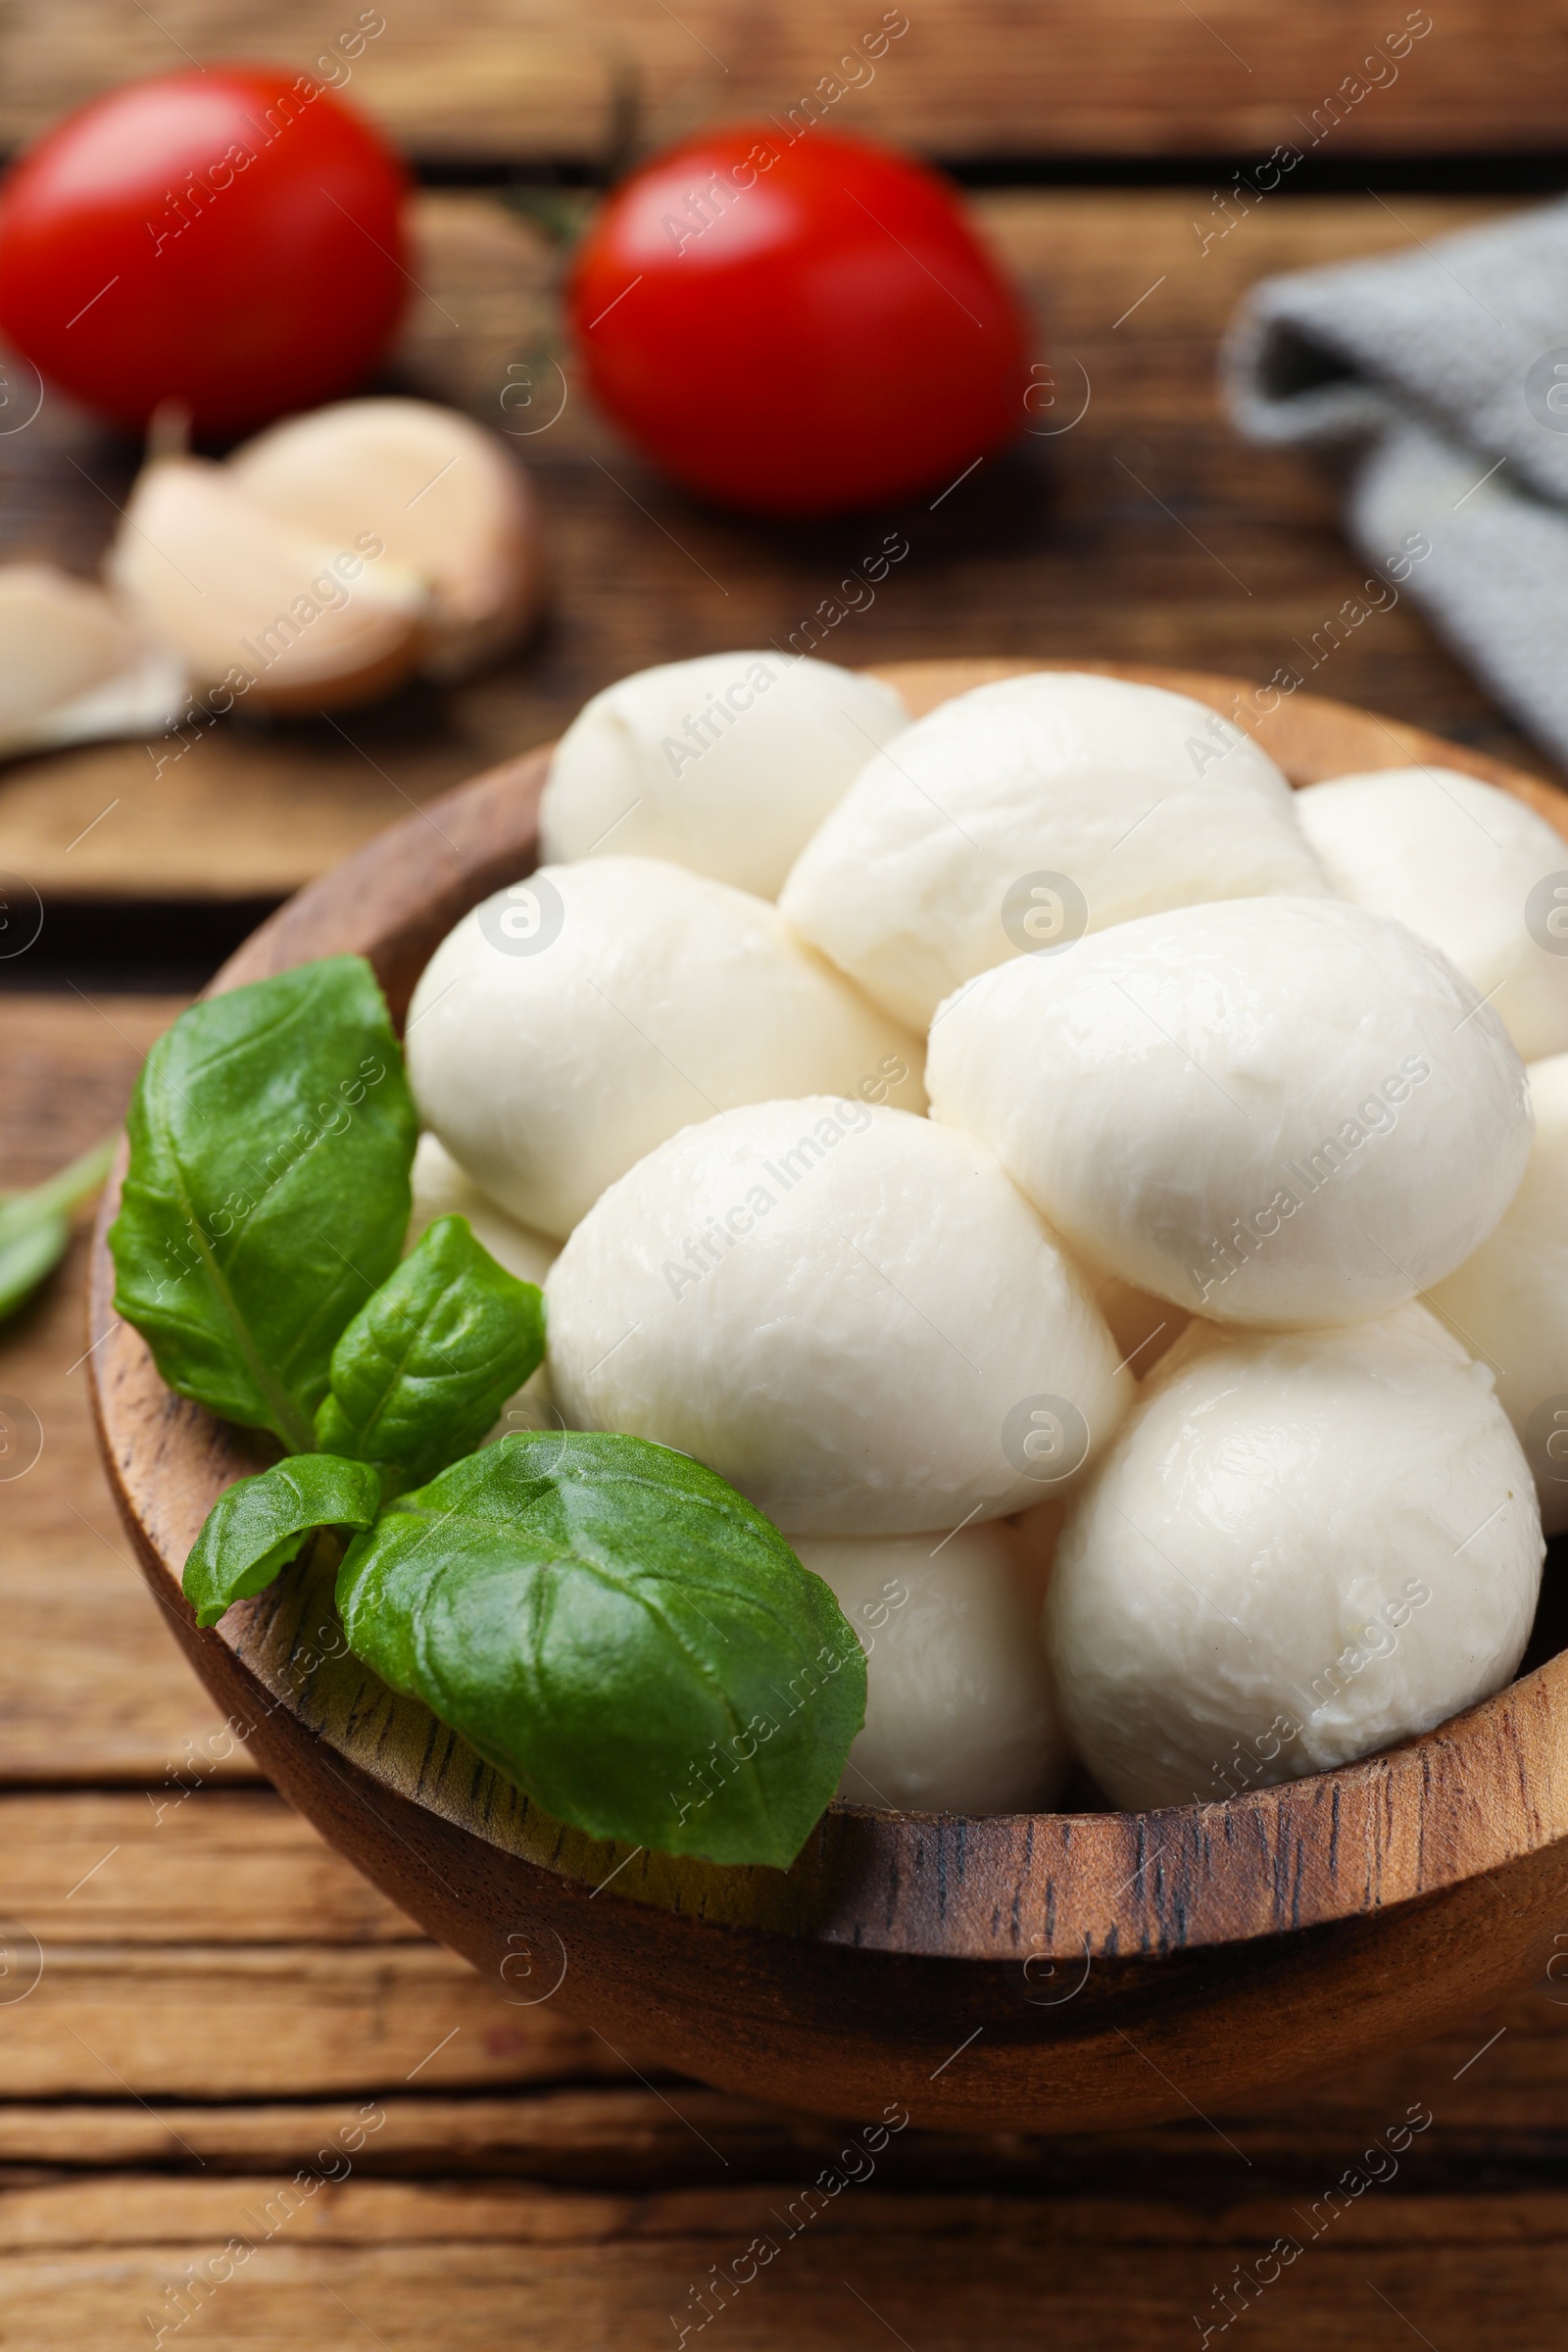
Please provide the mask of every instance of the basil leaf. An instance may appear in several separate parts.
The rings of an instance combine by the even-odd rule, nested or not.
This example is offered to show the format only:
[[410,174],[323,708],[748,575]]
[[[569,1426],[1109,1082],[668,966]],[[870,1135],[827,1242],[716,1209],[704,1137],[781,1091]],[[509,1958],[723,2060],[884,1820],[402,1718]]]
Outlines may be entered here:
[[381,1482],[374,1466],[318,1453],[288,1458],[224,1490],[210,1513],[183,1566],[183,1589],[202,1627],[215,1625],[233,1601],[264,1590],[300,1550],[307,1535],[323,1526],[367,1528],[373,1524],[381,1499]]
[[127,1123],[132,1152],[120,1213],[109,1237],[118,1274],[116,1309],[145,1337],[167,1385],[231,1421],[271,1430],[290,1451],[314,1450],[313,1415],[327,1388],[330,1353],[345,1325],[398,1263],[411,1205],[409,1175],[417,1128],[397,1044],[370,966],[358,956],[321,960],[193,1005],[153,1048],[136,1088]]
[[8,1232],[0,1228],[0,1317],[8,1316],[22,1305],[64,1256],[70,1241],[70,1219],[58,1210],[21,1220]]
[[329,1393],[317,1414],[316,1439],[325,1450],[367,1461],[399,1465],[404,1486],[419,1485],[481,1443],[505,1404],[538,1365],[544,1352],[543,1298],[537,1286],[520,1281],[501,1267],[474,1238],[465,1217],[449,1214],[428,1227],[416,1246],[349,1325],[332,1351]]
[[372,1530],[353,1540],[338,1574],[337,1602],[351,1646],[387,1684],[416,1696],[553,1815],[597,1836],[728,1863],[789,1864],[832,1795],[865,1708],[864,1655],[826,1584],[803,1568],[776,1529],[718,1477],[683,1455],[629,1436],[572,1432],[513,1434],[388,1507]]
[[69,1208],[100,1186],[111,1165],[119,1130],[40,1185],[0,1199],[0,1319],[19,1308],[65,1255],[70,1240]]

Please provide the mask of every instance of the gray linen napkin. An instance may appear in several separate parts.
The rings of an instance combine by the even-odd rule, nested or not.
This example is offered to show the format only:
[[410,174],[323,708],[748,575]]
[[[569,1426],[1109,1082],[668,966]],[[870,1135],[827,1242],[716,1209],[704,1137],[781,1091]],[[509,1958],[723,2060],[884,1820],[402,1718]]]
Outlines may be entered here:
[[1347,525],[1371,564],[1395,572],[1445,637],[1525,727],[1568,763],[1568,200],[1388,257],[1309,270],[1262,283],[1237,316],[1221,356],[1222,380],[1235,423],[1254,443],[1344,448],[1352,460]]

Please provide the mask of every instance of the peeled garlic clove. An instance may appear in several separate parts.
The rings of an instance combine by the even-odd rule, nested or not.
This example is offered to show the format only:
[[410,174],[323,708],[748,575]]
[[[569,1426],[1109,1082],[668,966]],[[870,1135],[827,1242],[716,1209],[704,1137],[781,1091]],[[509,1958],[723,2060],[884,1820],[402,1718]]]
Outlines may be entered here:
[[533,494],[523,471],[492,434],[452,410],[408,399],[365,399],[335,404],[274,425],[233,454],[228,468],[247,493],[279,517],[351,546],[364,534],[381,539],[390,558],[423,581],[431,598],[419,666],[426,675],[448,679],[466,674],[521,634],[538,611],[542,587],[537,515]]
[[117,736],[161,733],[178,713],[185,688],[184,667],[172,656],[144,645],[102,590],[46,565],[0,565],[0,753],[12,753]]
[[319,519],[313,530],[300,529],[248,497],[223,467],[201,459],[156,459],[140,474],[106,564],[107,575],[148,634],[180,654],[200,689],[232,679],[234,691],[272,710],[319,710],[370,699],[398,682],[416,662],[426,599],[418,581],[393,561],[371,531],[341,539]]

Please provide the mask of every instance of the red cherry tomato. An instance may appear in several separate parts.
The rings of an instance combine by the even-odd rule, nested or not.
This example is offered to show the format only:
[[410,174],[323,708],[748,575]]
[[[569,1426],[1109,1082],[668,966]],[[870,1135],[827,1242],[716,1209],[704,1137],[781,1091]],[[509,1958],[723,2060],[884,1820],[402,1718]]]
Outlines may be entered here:
[[401,212],[407,177],[381,134],[310,76],[262,68],[211,68],[137,82],[74,111],[22,157],[0,188],[0,330],[50,381],[109,417],[139,428],[165,397],[188,403],[198,431],[228,435],[354,388],[386,346],[407,292]]
[[774,514],[821,513],[866,505],[942,481],[1010,438],[1024,423],[1027,329],[1018,300],[973,232],[949,185],[932,171],[866,142],[810,131],[792,141],[774,124],[703,134],[663,155],[613,191],[588,231],[574,268],[569,302],[579,356],[597,397],[634,442],[686,484],[722,502]]

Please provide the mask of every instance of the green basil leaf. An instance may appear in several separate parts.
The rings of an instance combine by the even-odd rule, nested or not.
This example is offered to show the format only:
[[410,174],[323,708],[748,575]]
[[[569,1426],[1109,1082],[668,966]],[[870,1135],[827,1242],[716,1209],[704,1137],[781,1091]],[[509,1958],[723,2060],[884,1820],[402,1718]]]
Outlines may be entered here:
[[23,1304],[64,1256],[70,1241],[70,1221],[63,1212],[57,1210],[33,1214],[24,1221],[20,1220],[8,1231],[0,1230],[0,1318],[6,1317]]
[[464,1216],[440,1217],[345,1330],[331,1355],[331,1387],[317,1415],[317,1440],[323,1449],[363,1460],[399,1465],[405,1486],[417,1486],[476,1446],[494,1425],[502,1407],[536,1368],[544,1352],[543,1298],[537,1287],[510,1275],[477,1242]]
[[27,1191],[0,1197],[0,1319],[20,1307],[62,1259],[70,1242],[69,1208],[101,1185],[112,1161],[119,1130],[53,1176]]
[[132,1152],[120,1213],[109,1237],[117,1270],[117,1310],[145,1337],[166,1383],[231,1421],[271,1430],[291,1451],[314,1450],[313,1415],[327,1388],[331,1350],[347,1323],[398,1264],[411,1205],[410,1174],[417,1122],[389,1017],[369,965],[358,956],[320,960],[193,1005],[153,1048],[136,1088],[127,1124]]
[[288,1458],[224,1490],[210,1513],[183,1566],[183,1589],[201,1627],[215,1625],[233,1601],[264,1590],[300,1550],[308,1534],[328,1525],[365,1529],[372,1525],[381,1501],[381,1483],[375,1466],[318,1453]]
[[353,1540],[339,1572],[336,1598],[352,1649],[393,1688],[414,1694],[552,1814],[596,1836],[730,1863],[789,1865],[832,1795],[865,1708],[864,1655],[826,1584],[803,1568],[776,1529],[718,1477],[683,1455],[626,1435],[514,1433],[389,1506],[371,1531]]

